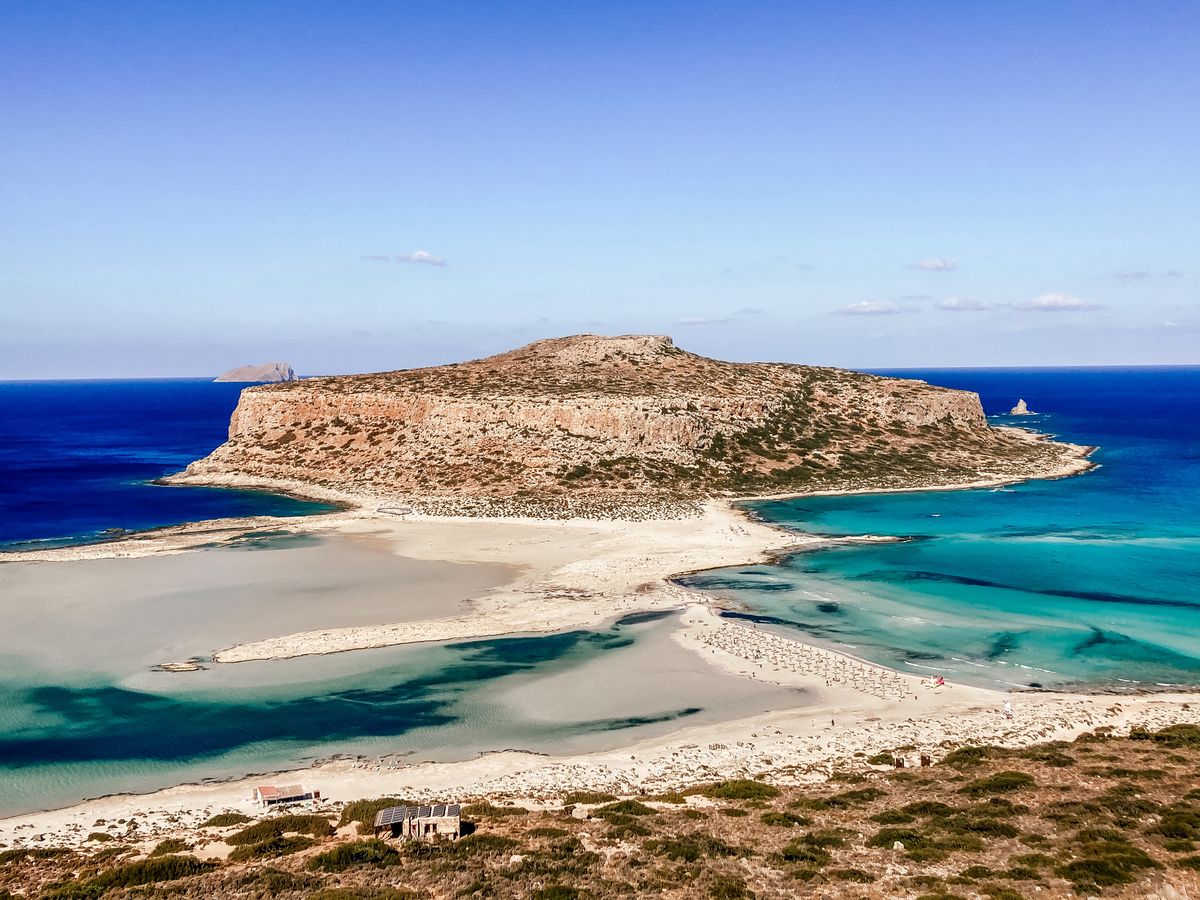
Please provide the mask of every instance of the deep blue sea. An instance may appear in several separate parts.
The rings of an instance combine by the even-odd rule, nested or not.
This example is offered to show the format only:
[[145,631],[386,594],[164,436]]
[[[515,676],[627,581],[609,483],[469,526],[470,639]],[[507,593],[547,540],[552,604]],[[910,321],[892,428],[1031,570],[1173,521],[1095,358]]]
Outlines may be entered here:
[[[1031,482],[1000,489],[810,498],[750,505],[763,519],[805,532],[829,535],[875,535],[902,538],[896,542],[838,545],[825,550],[795,554],[772,565],[723,569],[691,577],[685,582],[741,601],[754,616],[883,663],[923,674],[939,673],[991,686],[1056,687],[1078,684],[1131,688],[1200,684],[1200,367],[1066,370],[956,370],[887,372],[978,392],[992,421],[1030,427],[1099,448],[1092,458],[1100,467],[1076,478]],[[1020,397],[1040,416],[1009,418],[1006,413]]]
[[134,530],[220,517],[250,515],[300,515],[330,508],[323,505],[257,492],[152,485],[152,480],[177,471],[222,443],[242,385],[195,379],[163,380],[50,381],[0,382],[0,548],[23,542],[73,542],[99,539],[115,529]]

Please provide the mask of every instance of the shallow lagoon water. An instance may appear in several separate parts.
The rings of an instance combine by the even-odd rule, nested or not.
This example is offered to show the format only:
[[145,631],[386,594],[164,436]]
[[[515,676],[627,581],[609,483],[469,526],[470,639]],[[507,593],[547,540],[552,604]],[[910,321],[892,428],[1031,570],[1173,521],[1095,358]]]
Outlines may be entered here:
[[213,665],[199,672],[167,673],[150,670],[168,652],[182,658],[257,635],[340,622],[383,622],[455,614],[463,601],[508,577],[504,568],[406,560],[368,542],[338,539],[271,550],[222,550],[112,562],[100,580],[74,563],[0,564],[0,579],[10,572],[0,617],[0,815],[59,805],[107,793],[149,790],[185,781],[274,771],[338,754],[393,755],[412,761],[467,759],[480,753],[513,748],[558,753],[608,749],[691,723],[730,719],[806,702],[805,693],[727,678],[671,639],[675,616],[632,615],[599,630],[415,645],[282,660]]
[[1093,458],[1101,467],[1080,477],[981,490],[809,498],[751,505],[763,519],[798,530],[833,536],[870,534],[895,538],[894,542],[846,544],[781,560],[778,565],[720,570],[688,578],[685,583],[739,600],[755,615],[874,660],[918,673],[939,673],[990,686],[1154,688],[1200,684],[1200,369],[905,372],[935,383],[977,390],[989,412],[1003,412],[1022,396],[1043,415],[1026,418],[997,417],[996,422],[1028,426],[1100,448]]

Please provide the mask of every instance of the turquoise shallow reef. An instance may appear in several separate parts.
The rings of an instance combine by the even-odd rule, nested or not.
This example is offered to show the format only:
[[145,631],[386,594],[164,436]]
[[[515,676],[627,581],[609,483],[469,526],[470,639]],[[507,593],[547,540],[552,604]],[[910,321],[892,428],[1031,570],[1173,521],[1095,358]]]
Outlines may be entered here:
[[[867,534],[895,538],[890,542],[841,544],[822,551],[796,554],[771,565],[717,570],[690,577],[684,582],[740,601],[752,617],[797,630],[870,659],[917,673],[938,673],[992,686],[1151,688],[1200,684],[1200,368],[1148,369],[907,371],[900,374],[978,392],[996,424],[1018,424],[1098,447],[1093,459],[1100,467],[1083,476],[980,490],[808,498],[750,505],[761,518],[797,530],[834,536]],[[1005,414],[1021,397],[1038,416],[1010,417]]]

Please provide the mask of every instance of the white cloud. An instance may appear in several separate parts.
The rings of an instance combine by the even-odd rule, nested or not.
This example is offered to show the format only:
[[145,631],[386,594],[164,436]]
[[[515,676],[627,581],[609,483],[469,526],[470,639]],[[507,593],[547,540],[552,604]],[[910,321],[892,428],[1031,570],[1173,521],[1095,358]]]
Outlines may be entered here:
[[1012,305],[1009,301],[989,301],[970,298],[949,297],[935,304],[935,308],[946,311],[967,312],[975,312],[1006,308]]
[[418,263],[436,266],[445,266],[445,259],[433,255],[423,250],[418,250],[411,253],[395,255],[394,260],[399,263]]
[[1101,308],[1100,304],[1059,292],[1053,292],[1038,296],[1032,300],[1016,304],[1016,308],[1028,311],[1057,312],[1074,312],[1095,310]]
[[423,250],[418,250],[411,253],[395,254],[396,255],[369,254],[360,256],[361,260],[372,262],[414,263],[431,265],[440,267],[446,265],[446,261],[442,258]]
[[675,324],[679,326],[695,326],[721,324],[729,323],[733,319],[726,317],[720,318],[698,317],[685,317],[680,319],[676,320]]
[[876,301],[863,301],[849,305],[837,311],[838,314],[849,315],[884,315],[900,313],[910,311],[900,306],[892,300],[878,300]]
[[1114,277],[1118,280],[1124,283],[1128,283],[1150,279],[1155,277],[1174,278],[1182,277],[1182,272],[1176,269],[1171,269],[1157,273],[1141,270],[1134,270],[1122,271],[1114,273]]
[[939,271],[937,272],[952,271],[957,269],[957,264],[950,260],[943,258],[931,258],[914,263],[912,267],[928,271]]

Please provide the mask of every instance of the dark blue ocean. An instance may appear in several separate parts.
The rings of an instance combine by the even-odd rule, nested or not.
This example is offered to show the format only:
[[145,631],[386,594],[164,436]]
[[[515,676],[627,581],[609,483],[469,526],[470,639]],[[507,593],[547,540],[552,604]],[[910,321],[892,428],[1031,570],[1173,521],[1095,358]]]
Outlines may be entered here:
[[[939,673],[993,686],[1056,687],[1078,684],[1131,688],[1200,684],[1200,367],[1063,370],[961,370],[888,372],[977,392],[996,424],[1020,424],[1099,448],[1092,458],[1100,467],[1076,478],[1032,482],[998,489],[810,498],[750,505],[763,519],[802,531],[834,536],[867,534],[903,538],[897,542],[848,545],[790,556],[775,565],[718,570],[686,579],[689,585],[710,589],[746,604],[751,614],[879,662],[922,674]],[[1009,418],[1005,413],[1022,397],[1038,416]]]
[[217,489],[155,486],[152,480],[180,470],[190,462],[210,452],[223,441],[242,385],[195,379],[154,380],[0,382],[0,548],[24,541],[94,541],[113,529],[136,530],[220,517],[263,514],[298,515],[328,509],[322,505],[263,493]]

